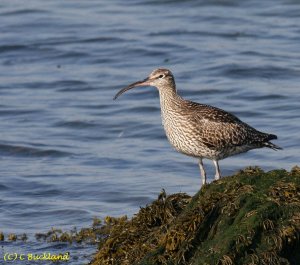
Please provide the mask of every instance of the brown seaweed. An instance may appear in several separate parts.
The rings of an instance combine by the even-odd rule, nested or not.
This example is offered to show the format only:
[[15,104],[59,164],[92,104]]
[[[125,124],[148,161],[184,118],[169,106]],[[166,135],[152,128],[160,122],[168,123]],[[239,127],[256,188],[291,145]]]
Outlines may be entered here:
[[99,250],[90,265],[109,264],[113,265],[126,264],[156,265],[161,264],[210,264],[228,265],[235,264],[300,264],[300,172],[299,167],[295,167],[289,172],[282,170],[264,172],[258,167],[244,169],[233,176],[224,178],[205,186],[192,198],[186,194],[181,193],[168,195],[163,191],[153,203],[143,208],[132,219],[108,217],[105,224],[107,236],[103,236],[99,245]]

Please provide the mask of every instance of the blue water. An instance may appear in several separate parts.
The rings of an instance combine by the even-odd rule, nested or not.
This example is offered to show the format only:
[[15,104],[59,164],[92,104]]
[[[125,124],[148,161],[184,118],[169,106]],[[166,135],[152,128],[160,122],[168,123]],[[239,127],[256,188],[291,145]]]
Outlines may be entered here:
[[[200,177],[196,160],[177,153],[169,146],[161,125],[158,93],[154,87],[136,89],[122,95],[118,101],[111,100],[118,90],[135,81],[143,79],[155,68],[161,67],[170,68],[175,76],[179,93],[185,98],[222,108],[235,114],[244,121],[260,130],[278,135],[279,140],[274,142],[285,149],[277,152],[267,149],[256,150],[221,161],[220,166],[224,176],[229,175],[246,166],[257,165],[266,170],[281,168],[289,170],[299,162],[300,124],[300,1],[220,1],[176,0],[160,1],[156,0],[108,1],[46,1],[30,0],[23,2],[11,0],[0,2],[0,211],[0,230],[7,234],[11,232],[28,234],[29,242],[1,242],[0,261],[6,252],[40,253],[47,250],[54,253],[70,251],[71,264],[83,264],[88,262],[96,246],[85,246],[39,243],[34,238],[35,233],[44,232],[55,226],[68,230],[75,226],[79,228],[89,226],[94,216],[102,218],[107,215],[132,215],[142,206],[152,201],[163,187],[168,193],[181,192],[194,193],[200,188]],[[204,161],[211,181],[214,171],[211,161]],[[19,261],[12,264],[27,264]]]

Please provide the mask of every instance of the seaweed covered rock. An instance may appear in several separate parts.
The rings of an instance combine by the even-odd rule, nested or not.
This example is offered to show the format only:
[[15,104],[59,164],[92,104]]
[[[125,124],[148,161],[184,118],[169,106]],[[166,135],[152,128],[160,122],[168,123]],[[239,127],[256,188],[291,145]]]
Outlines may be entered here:
[[300,264],[300,171],[298,166],[291,171],[279,170],[264,172],[258,168],[247,168],[233,176],[221,179],[205,186],[192,198],[185,194],[180,193],[167,196],[163,190],[158,199],[151,204],[142,209],[130,221],[126,218],[108,218],[105,227],[106,235],[103,235],[99,250],[91,264],[142,264],[146,265],[155,264],[218,264],[222,265],[239,264]]

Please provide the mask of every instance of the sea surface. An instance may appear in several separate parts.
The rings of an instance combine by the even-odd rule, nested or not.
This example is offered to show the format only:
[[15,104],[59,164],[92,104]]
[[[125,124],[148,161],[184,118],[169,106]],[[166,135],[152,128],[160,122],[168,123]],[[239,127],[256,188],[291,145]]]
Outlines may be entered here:
[[[12,0],[0,2],[0,227],[6,237],[9,233],[28,234],[28,242],[0,242],[0,264],[6,253],[29,253],[38,254],[46,251],[54,254],[70,252],[70,265],[87,264],[97,246],[36,242],[34,233],[45,232],[54,227],[66,230],[90,226],[94,217],[132,215],[156,198],[163,187],[168,193],[185,192],[192,195],[200,188],[200,176],[197,160],[177,153],[170,147],[161,125],[160,110],[157,90],[152,87],[137,88],[123,95],[116,101],[111,100],[119,89],[135,81],[144,79],[153,69],[160,67],[169,68],[175,75],[178,91],[184,98],[218,107],[233,113],[249,124],[262,131],[278,135],[278,140],[273,142],[285,149],[276,152],[270,149],[259,149],[220,161],[221,170],[224,176],[232,174],[246,166],[258,166],[266,170],[282,168],[289,170],[299,162],[300,133],[300,2],[295,0],[258,1],[216,0],[139,0],[65,1]],[[211,161],[205,160],[209,181],[213,181],[214,169]],[[35,264],[31,262],[16,260],[10,264]],[[36,264],[50,264],[46,262],[36,262]]]

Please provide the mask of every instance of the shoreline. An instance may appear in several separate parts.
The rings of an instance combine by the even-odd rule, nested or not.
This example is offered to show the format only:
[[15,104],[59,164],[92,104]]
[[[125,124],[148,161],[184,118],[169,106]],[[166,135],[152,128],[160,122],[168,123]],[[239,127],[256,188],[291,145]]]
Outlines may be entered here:
[[[103,221],[95,217],[90,227],[65,231],[54,227],[46,233],[35,233],[35,239],[40,242],[64,242],[68,244],[93,245],[99,250],[90,259],[89,265],[130,265],[134,264],[145,265],[169,265],[173,264],[206,265],[242,265],[247,264],[296,265],[300,263],[300,167],[296,166],[289,172],[283,169],[266,172],[257,167],[248,167],[231,176],[225,177],[204,186],[193,196],[184,193],[166,194],[164,188],[155,200],[141,209],[129,219],[126,215],[119,217],[106,216]],[[0,231],[0,242],[23,241],[25,245],[28,239],[26,234],[5,234]],[[73,259],[72,253],[66,252],[69,256],[65,260]]]

